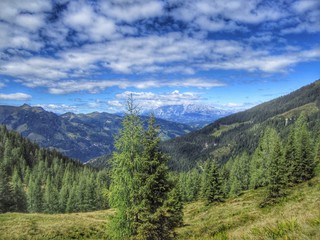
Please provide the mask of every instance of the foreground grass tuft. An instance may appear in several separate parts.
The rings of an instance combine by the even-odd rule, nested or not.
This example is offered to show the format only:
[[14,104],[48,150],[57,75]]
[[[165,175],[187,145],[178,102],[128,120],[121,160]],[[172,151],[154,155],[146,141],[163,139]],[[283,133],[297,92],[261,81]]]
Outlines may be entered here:
[[0,214],[0,240],[29,239],[106,239],[106,230],[107,218],[111,213],[111,211],[96,211],[98,212],[63,214],[30,214],[12,213]]

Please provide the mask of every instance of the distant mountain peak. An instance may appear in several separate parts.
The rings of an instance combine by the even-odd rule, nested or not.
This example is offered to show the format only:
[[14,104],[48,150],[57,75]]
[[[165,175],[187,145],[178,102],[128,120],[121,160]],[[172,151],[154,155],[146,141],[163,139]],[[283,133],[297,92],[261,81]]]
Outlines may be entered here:
[[18,108],[25,110],[30,110],[36,112],[43,112],[45,111],[42,107],[38,106],[31,106],[25,103],[25,104],[22,105]]
[[167,105],[156,108],[151,111],[146,111],[142,114],[146,115],[153,111],[156,117],[171,121],[179,122],[187,124],[198,127],[201,127],[217,119],[231,114],[236,111],[228,111],[217,108],[211,105],[202,104],[198,103],[190,103],[186,104]]

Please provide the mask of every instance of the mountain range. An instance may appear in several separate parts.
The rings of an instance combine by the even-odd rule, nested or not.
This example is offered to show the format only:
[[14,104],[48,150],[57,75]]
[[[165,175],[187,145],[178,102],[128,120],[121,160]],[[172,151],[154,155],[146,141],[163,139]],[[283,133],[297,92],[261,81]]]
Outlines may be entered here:
[[[87,114],[77,114],[69,112],[61,115],[46,111],[40,107],[33,107],[25,104],[19,107],[11,106],[0,106],[0,124],[6,125],[8,129],[17,131],[23,136],[38,144],[43,147],[55,149],[67,156],[84,162],[97,157],[110,154],[114,149],[113,143],[114,138],[122,124],[123,117],[114,114],[94,112]],[[187,125],[168,121],[160,119],[156,119],[156,123],[161,127],[160,135],[163,140],[167,140],[187,133],[194,130]],[[148,117],[145,116],[141,118],[146,124]]]
[[[233,110],[224,110],[216,108],[210,105],[200,104],[181,104],[177,105],[168,105],[159,107],[153,110],[152,111],[157,118],[165,119],[165,120],[178,122],[187,124],[195,128],[200,128],[220,118],[231,114],[236,112]],[[150,110],[143,113],[147,115],[151,112]]]
[[320,135],[320,79],[289,94],[261,104],[245,111],[240,112],[221,118],[201,129],[165,142],[161,143],[161,147],[164,152],[171,156],[170,165],[171,169],[184,171],[190,169],[195,166],[200,162],[206,160],[209,156],[213,156],[218,162],[225,162],[245,151],[252,153],[258,145],[259,139],[267,127],[274,127],[282,135],[287,135],[289,131],[289,127],[301,113],[307,115],[310,130],[315,134]]

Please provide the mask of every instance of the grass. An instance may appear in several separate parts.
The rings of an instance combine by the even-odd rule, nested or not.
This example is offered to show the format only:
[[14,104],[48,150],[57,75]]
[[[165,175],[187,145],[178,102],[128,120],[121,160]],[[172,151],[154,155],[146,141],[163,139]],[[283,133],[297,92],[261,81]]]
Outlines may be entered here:
[[[202,201],[186,204],[184,212],[184,219],[185,225],[177,230],[178,235],[177,239],[204,240],[208,239],[225,240],[234,240],[238,239],[249,240],[274,240],[278,239],[311,240],[316,240],[320,239],[320,177],[315,177],[314,179],[290,189],[288,196],[280,201],[277,205],[271,206],[264,208],[260,208],[259,204],[262,200],[265,193],[263,189],[248,191],[236,198],[231,198],[222,203],[207,206]],[[106,239],[106,227],[108,223],[108,218],[113,212],[110,210],[85,213],[59,214],[30,214],[12,213],[0,214],[0,240],[29,239]]]
[[107,217],[111,214],[111,210],[101,211],[85,213],[57,214],[32,214],[12,213],[0,214],[0,240],[29,239],[102,239],[106,238],[106,231]]
[[185,225],[177,230],[180,239],[221,239],[225,240],[230,239],[258,240],[295,239],[301,239],[305,240],[312,239],[316,240],[320,239],[320,178],[316,177],[308,182],[290,189],[289,194],[286,198],[282,199],[280,203],[276,205],[260,209],[259,204],[263,198],[265,189],[260,189],[253,191],[249,191],[237,198],[228,199],[226,202],[210,206],[205,206],[203,202],[196,202],[189,204],[185,207]]

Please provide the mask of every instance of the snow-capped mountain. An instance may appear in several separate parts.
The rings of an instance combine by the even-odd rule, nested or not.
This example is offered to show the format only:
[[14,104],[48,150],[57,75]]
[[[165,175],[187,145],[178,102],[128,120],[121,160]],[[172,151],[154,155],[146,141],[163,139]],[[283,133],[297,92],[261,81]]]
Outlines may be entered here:
[[155,117],[160,118],[171,121],[183,123],[188,124],[194,127],[202,127],[209,123],[210,123],[217,119],[234,113],[234,111],[228,111],[219,109],[209,105],[197,104],[184,104],[182,105],[170,105],[159,107],[151,111],[144,112],[144,114],[148,114],[153,111],[155,115]]

